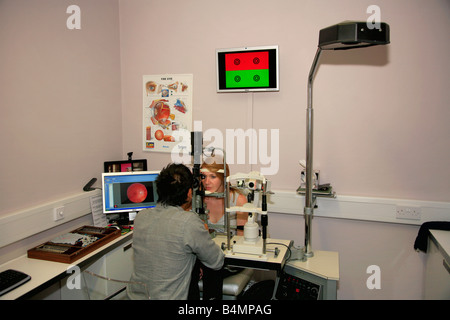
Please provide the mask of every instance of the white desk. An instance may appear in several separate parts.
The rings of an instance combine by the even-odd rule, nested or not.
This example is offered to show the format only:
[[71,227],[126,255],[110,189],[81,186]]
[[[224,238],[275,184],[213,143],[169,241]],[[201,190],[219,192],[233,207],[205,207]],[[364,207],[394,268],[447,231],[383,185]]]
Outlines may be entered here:
[[23,255],[0,266],[0,272],[9,269],[14,269],[25,273],[31,276],[31,280],[19,287],[0,297],[0,300],[4,300],[25,299],[30,297],[56,282],[72,274],[67,272],[69,267],[75,265],[81,267],[90,263],[98,259],[110,251],[124,243],[132,239],[132,231],[115,239],[71,264],[28,258],[27,255]]

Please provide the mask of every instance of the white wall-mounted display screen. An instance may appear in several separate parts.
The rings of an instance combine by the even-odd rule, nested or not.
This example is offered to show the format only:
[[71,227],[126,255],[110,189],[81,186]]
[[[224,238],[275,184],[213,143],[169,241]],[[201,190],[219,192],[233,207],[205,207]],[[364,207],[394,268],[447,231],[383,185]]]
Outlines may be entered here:
[[266,46],[262,47],[248,47],[224,49],[216,49],[217,92],[243,92],[266,91],[279,91],[279,57],[278,46]]

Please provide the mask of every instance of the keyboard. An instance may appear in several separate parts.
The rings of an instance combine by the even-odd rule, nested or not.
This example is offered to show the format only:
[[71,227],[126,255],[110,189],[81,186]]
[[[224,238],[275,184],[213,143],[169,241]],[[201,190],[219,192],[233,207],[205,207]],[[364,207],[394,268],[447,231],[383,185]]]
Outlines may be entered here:
[[31,276],[19,271],[11,269],[9,269],[2,272],[0,272],[0,296],[1,296],[14,289],[22,285],[31,279]]

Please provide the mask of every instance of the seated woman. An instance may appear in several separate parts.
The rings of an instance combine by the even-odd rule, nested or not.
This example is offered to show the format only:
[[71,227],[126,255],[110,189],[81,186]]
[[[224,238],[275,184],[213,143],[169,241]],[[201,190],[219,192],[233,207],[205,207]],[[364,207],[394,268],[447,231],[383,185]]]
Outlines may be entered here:
[[[215,158],[213,163],[203,163],[200,170],[203,176],[202,181],[206,193],[224,193],[224,165],[222,160]],[[210,229],[213,229],[218,232],[226,232],[224,225],[225,221],[224,211],[225,207],[225,198],[210,197],[206,196],[205,201],[206,207],[209,212],[208,215],[208,224]],[[230,203],[230,207],[237,206],[242,206],[247,202],[247,198],[236,190],[230,189],[229,199]],[[248,214],[243,212],[238,212],[230,214],[230,225],[234,227],[234,230],[238,226],[243,226],[247,222]],[[226,164],[226,169],[227,177],[229,176],[230,172],[228,164]],[[242,230],[239,230],[238,234],[242,234]]]

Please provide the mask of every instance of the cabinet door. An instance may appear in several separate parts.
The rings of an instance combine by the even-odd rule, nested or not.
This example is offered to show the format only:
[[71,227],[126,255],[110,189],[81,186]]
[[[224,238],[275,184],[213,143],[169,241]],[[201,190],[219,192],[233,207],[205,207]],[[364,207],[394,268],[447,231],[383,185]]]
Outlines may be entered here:
[[[83,267],[79,272],[79,278],[74,274],[61,280],[61,300],[101,300],[117,291],[127,284],[119,282],[113,280],[129,281],[133,267],[133,259],[132,240],[131,240],[109,252],[88,266]],[[103,279],[84,273],[85,269],[93,273],[112,280]],[[126,292],[123,292],[113,299],[126,299]]]
[[[133,270],[133,258],[132,239],[123,245],[119,247],[115,250],[105,255],[105,273],[107,276],[109,278],[121,281],[129,281]],[[107,281],[106,286],[106,291],[109,296],[114,293],[127,284],[119,282],[113,281]],[[126,293],[125,291],[120,294],[113,299],[126,299]]]
[[73,268],[71,275],[65,278],[60,281],[61,299],[64,300],[96,300],[101,299],[106,293],[106,288],[105,281],[82,272],[86,270],[99,275],[105,275],[104,257],[101,258],[87,266],[84,266],[81,270],[77,267]]
[[119,280],[129,281],[133,270],[133,258],[132,239],[115,250],[105,255],[105,259],[106,273],[108,277],[113,278]]

